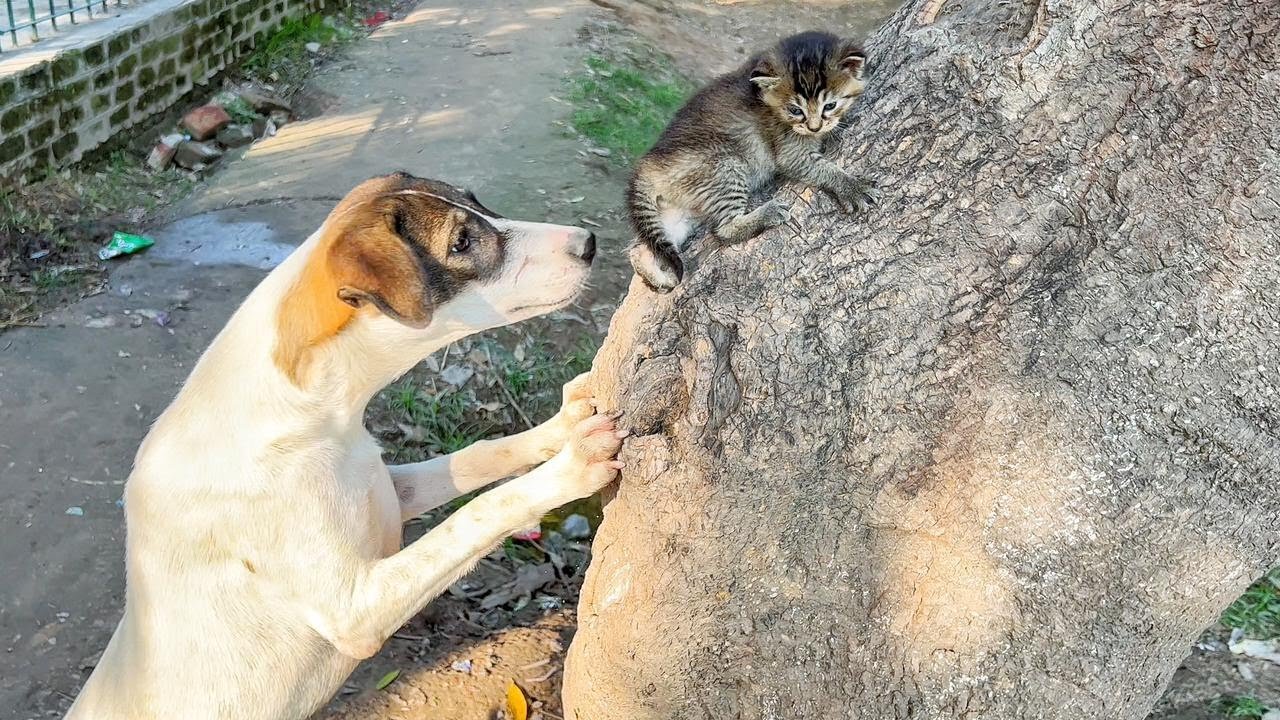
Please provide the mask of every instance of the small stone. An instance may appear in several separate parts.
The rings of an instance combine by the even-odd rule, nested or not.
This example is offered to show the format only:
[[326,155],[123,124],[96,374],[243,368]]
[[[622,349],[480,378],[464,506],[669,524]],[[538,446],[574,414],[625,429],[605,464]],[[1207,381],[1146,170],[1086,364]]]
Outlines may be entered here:
[[69,507],[65,510],[65,515],[80,517],[84,515],[84,509],[78,506],[73,506]]
[[110,316],[95,318],[90,318],[84,322],[84,327],[94,329],[101,329],[113,327],[116,325],[116,319]]
[[612,154],[610,150],[603,148],[590,148],[589,151],[594,154],[598,156],[604,157],[608,157]]
[[258,113],[267,114],[274,111],[292,112],[291,106],[286,100],[259,88],[251,87],[240,91],[239,97],[252,106]]
[[196,170],[204,169],[210,163],[216,160],[224,153],[210,142],[184,141],[178,145],[174,158],[176,164],[187,169]]
[[305,49],[309,52],[313,53],[317,53],[320,51],[321,47],[320,43],[316,42],[310,42],[305,44]]
[[580,514],[574,513],[565,518],[560,527],[560,531],[566,538],[578,540],[589,538],[591,534],[591,527],[587,518]]
[[238,148],[252,143],[255,137],[251,129],[241,125],[236,125],[232,124],[219,131],[216,136],[217,142],[229,148]]
[[205,105],[192,110],[183,117],[181,124],[189,133],[194,140],[201,141],[209,139],[216,135],[218,131],[230,124],[232,120],[228,113],[221,107],[216,105]]
[[157,172],[167,169],[172,163],[177,147],[186,137],[180,134],[169,134],[161,137],[154,146],[147,160],[147,164],[150,169]]

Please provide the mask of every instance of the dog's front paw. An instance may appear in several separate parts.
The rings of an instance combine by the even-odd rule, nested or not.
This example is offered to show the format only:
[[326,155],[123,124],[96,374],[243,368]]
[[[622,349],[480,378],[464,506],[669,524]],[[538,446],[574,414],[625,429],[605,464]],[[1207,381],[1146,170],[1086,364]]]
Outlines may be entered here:
[[591,392],[591,376],[589,372],[579,375],[564,385],[562,393],[562,405],[557,414],[538,428],[538,461],[545,461],[555,456],[569,440],[576,425],[594,415],[596,411],[596,401]]
[[562,406],[557,416],[565,425],[565,431],[566,439],[569,430],[580,422],[592,416],[595,412],[595,400],[592,395],[591,380],[591,373],[588,371],[577,376],[564,385],[562,391]]
[[628,432],[617,431],[617,420],[621,417],[621,413],[595,415],[578,423],[573,430],[561,453],[565,460],[564,475],[560,480],[561,501],[566,502],[588,496],[614,481],[623,465],[616,457]]
[[844,190],[835,199],[845,212],[864,212],[879,202],[880,192],[875,181],[867,178],[849,177]]

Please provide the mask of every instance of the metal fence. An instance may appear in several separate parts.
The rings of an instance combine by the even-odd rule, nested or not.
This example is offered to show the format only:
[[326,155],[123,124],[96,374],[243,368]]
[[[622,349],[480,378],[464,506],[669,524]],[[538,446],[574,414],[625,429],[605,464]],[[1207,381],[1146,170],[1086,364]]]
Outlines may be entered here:
[[123,0],[1,0],[4,4],[3,12],[0,16],[0,52],[40,40],[42,34],[49,35],[58,31],[60,25],[64,28],[110,14],[108,7],[119,7],[125,4]]

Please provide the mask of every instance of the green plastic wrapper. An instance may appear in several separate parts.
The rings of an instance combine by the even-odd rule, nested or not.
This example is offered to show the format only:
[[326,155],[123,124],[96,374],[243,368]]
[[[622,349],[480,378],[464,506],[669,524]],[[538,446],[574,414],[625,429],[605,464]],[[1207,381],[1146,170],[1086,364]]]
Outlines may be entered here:
[[109,242],[99,250],[98,257],[103,261],[117,256],[136,253],[154,244],[154,240],[148,237],[116,231]]

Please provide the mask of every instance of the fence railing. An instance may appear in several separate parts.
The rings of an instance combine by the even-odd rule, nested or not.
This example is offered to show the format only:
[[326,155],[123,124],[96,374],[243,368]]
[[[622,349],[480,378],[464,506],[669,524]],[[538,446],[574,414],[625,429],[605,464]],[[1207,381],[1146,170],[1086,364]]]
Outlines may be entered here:
[[0,18],[0,52],[40,40],[41,34],[49,35],[58,31],[60,22],[63,26],[78,24],[107,14],[109,6],[123,6],[123,0],[1,0],[4,5]]

